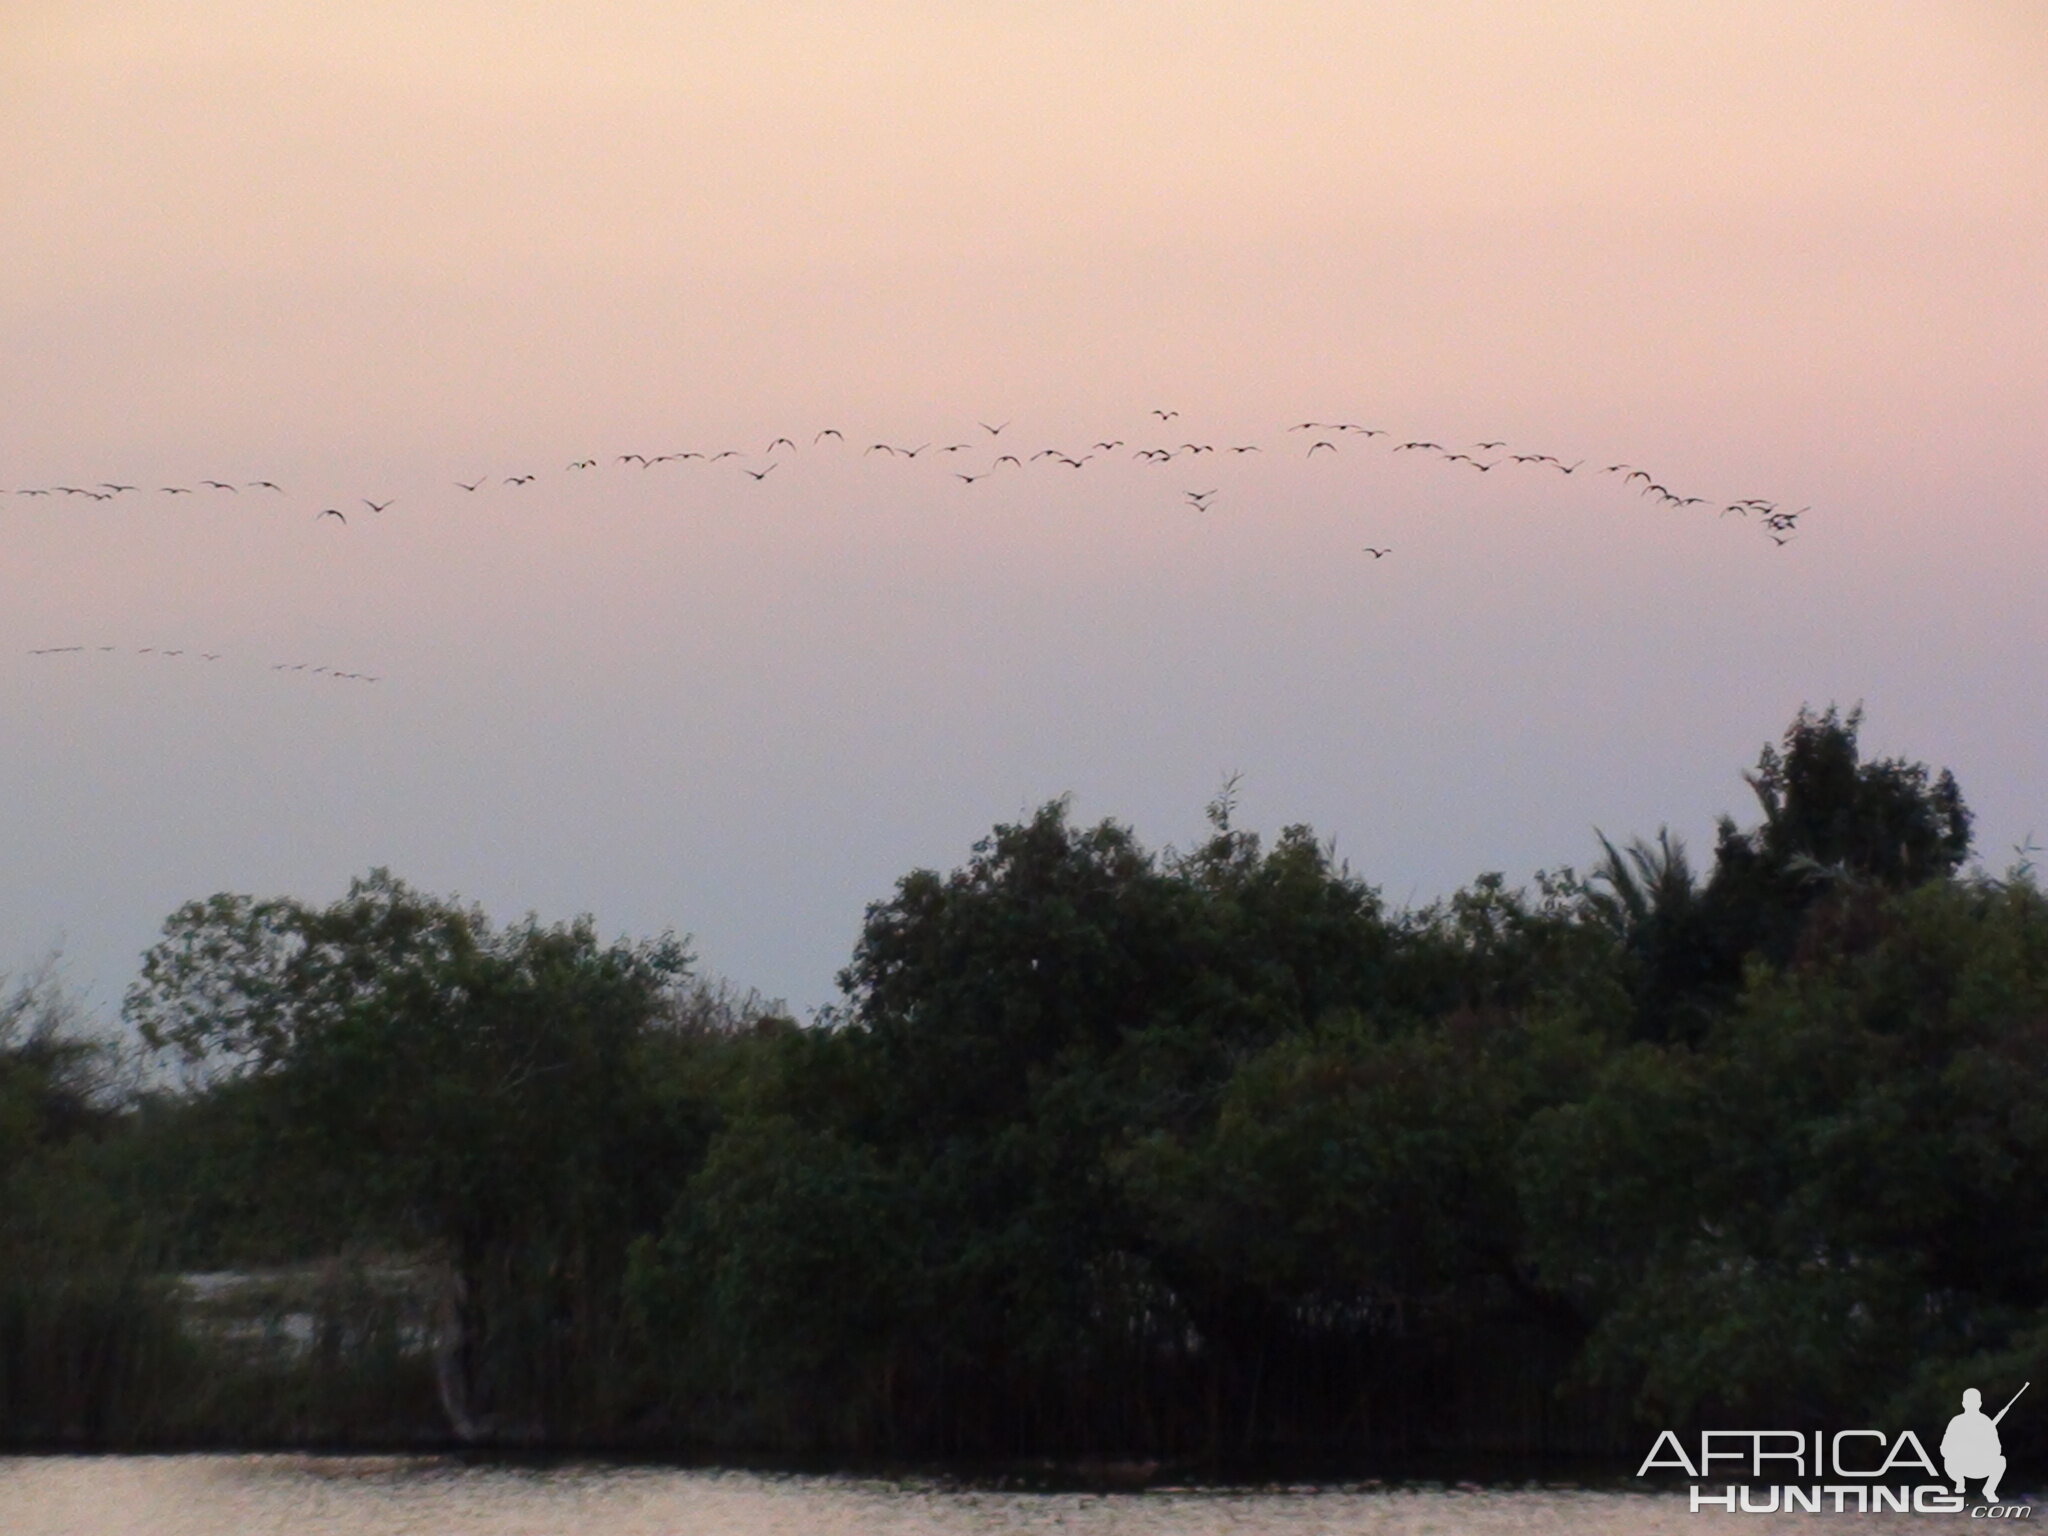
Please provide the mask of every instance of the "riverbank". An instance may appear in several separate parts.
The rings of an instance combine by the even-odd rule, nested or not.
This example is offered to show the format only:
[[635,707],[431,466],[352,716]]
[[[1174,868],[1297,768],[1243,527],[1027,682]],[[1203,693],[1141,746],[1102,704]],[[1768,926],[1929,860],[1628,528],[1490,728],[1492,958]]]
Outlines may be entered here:
[[[1673,1536],[1699,1528],[1684,1496],[1581,1487],[1346,1483],[1243,1486],[1161,1486],[1144,1491],[1011,1489],[911,1476],[831,1475],[589,1462],[540,1464],[439,1457],[206,1456],[0,1457],[0,1520],[12,1536],[292,1536],[400,1536],[428,1529],[440,1536],[500,1536],[507,1531],[545,1531],[560,1536],[770,1536],[993,1536],[1056,1530],[1067,1536],[1321,1536],[1338,1531],[1376,1536]],[[1870,1532],[1926,1531],[1925,1516],[1831,1516],[1831,1527]],[[1744,1530],[1761,1533],[1804,1530],[1798,1519],[1780,1514],[1746,1518]]]

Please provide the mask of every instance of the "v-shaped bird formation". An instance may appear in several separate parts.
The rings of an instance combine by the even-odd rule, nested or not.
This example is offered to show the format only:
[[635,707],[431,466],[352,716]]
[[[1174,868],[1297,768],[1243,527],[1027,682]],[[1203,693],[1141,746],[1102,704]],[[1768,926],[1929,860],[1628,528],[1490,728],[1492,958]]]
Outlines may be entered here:
[[[1076,471],[1124,459],[1156,470],[1177,464],[1190,469],[1209,455],[1242,461],[1249,454],[1314,460],[1371,450],[1394,456],[1420,454],[1457,473],[1528,473],[1611,478],[1640,501],[1671,509],[1700,508],[1753,520],[1782,547],[1795,534],[1805,507],[1790,511],[1767,497],[1721,498],[1674,489],[1667,477],[1627,461],[1599,465],[1546,451],[1512,450],[1506,439],[1487,438],[1461,445],[1441,439],[1399,437],[1388,429],[1353,421],[1302,420],[1264,441],[1202,441],[1173,427],[1181,412],[1157,407],[1143,418],[1156,443],[1110,433],[1088,435],[1091,440],[1026,448],[1014,438],[1014,421],[975,421],[976,433],[953,442],[850,438],[838,426],[770,437],[760,450],[723,446],[585,456],[569,460],[552,475],[586,475],[594,471],[641,473],[669,466],[675,471],[724,467],[739,488],[763,483],[784,459],[823,453],[937,466],[964,492],[995,475],[1053,470]],[[81,498],[92,503],[124,497],[240,497],[246,492],[264,493],[259,500],[293,499],[276,479],[206,477],[151,487],[142,481],[85,480],[12,488],[13,496]],[[404,504],[394,495],[371,496],[357,489],[341,496],[325,495],[311,520],[346,527]],[[515,472],[449,476],[448,487],[469,494],[528,491],[550,474],[524,465]],[[1196,511],[1209,511],[1217,491],[1182,488],[1182,500]]]
[[[770,436],[762,447],[706,446],[579,456],[550,471],[535,467],[450,475],[440,494],[530,496],[547,481],[597,475],[720,474],[741,495],[761,488],[781,465],[826,456],[859,465],[894,464],[901,473],[926,473],[966,500],[991,479],[1053,476],[1053,484],[1121,462],[1172,485],[1175,465],[1187,479],[1209,480],[1200,467],[1210,463],[1324,462],[1373,456],[1437,463],[1446,474],[1583,477],[1655,508],[1705,511],[1751,521],[1780,549],[1795,539],[1808,506],[1791,511],[1767,496],[1719,497],[1687,491],[1648,467],[1515,447],[1497,436],[1461,443],[1445,438],[1411,437],[1359,421],[1302,419],[1261,438],[1191,432],[1179,427],[1181,411],[1157,406],[1124,428],[1036,446],[1018,441],[1015,419],[981,420],[952,440],[893,441],[828,426]],[[306,499],[275,479],[247,474],[233,477],[208,475],[168,483],[83,477],[10,489],[15,498],[63,498],[83,504],[189,497],[295,514],[340,533],[374,524],[386,512],[432,506],[434,486],[399,495],[381,486]],[[1223,507],[1221,484],[1189,485],[1183,480],[1165,504],[1203,515]],[[274,671],[351,682],[377,682],[375,675],[300,662],[274,662]],[[118,646],[43,646],[27,653],[38,657],[117,651]],[[1368,544],[1361,551],[1376,564],[1394,552],[1389,545]],[[135,654],[179,659],[184,651],[141,648]],[[194,653],[200,660],[219,660],[219,653]]]

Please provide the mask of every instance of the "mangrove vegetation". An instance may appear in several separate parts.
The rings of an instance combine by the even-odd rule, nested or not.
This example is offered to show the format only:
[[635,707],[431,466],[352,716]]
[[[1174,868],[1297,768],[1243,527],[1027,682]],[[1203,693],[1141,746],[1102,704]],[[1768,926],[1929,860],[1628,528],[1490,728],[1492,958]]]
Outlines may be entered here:
[[[1357,1466],[1437,1453],[1625,1457],[1667,1425],[1938,1426],[1962,1388],[2048,1375],[2048,907],[2026,859],[1998,876],[1971,864],[1971,817],[1950,774],[1860,755],[1857,714],[1803,712],[1748,773],[1759,820],[1724,820],[1701,867],[1676,836],[1597,841],[1597,862],[1515,887],[1492,875],[1423,910],[1395,911],[1306,826],[1266,840],[1239,827],[1226,789],[1196,847],[1151,852],[1120,824],[1077,825],[1062,801],[992,831],[953,872],[915,870],[866,912],[834,1006],[808,1022],[700,976],[677,939],[604,940],[588,919],[510,924],[376,870],[331,904],[214,894],[173,912],[124,1001],[124,1035],[94,1029],[47,972],[0,993],[0,1432],[12,1445],[465,1444],[703,1454],[1153,1458],[1211,1464],[1293,1457]],[[2007,1454],[2043,1456],[2042,1416],[2013,1415]]]

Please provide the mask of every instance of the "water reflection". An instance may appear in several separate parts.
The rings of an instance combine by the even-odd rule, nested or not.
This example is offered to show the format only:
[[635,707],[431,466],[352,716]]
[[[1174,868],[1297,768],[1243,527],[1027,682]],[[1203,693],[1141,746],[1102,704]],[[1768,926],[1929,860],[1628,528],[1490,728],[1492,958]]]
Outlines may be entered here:
[[[0,1458],[0,1530],[11,1536],[525,1536],[979,1536],[1024,1531],[1089,1536],[1319,1536],[1326,1532],[1394,1536],[1658,1536],[1703,1530],[1684,1499],[1562,1489],[1287,1488],[1281,1489],[1153,1489],[1140,1493],[1019,1492],[911,1481],[593,1464],[534,1467],[474,1464],[441,1457],[180,1456]],[[1831,1516],[1829,1529],[1927,1532],[1926,1516]],[[1748,1533],[1805,1530],[1804,1516],[1745,1517]]]

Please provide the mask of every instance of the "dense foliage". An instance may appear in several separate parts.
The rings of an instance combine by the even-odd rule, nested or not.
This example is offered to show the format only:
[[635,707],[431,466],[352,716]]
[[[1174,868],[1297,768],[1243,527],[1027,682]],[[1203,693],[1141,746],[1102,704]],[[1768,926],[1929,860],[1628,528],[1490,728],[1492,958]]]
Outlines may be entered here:
[[[376,871],[331,907],[218,895],[174,913],[127,1001],[127,1018],[183,1085],[127,1085],[41,982],[0,1012],[0,1422],[17,1440],[392,1439],[955,1455],[1383,1458],[1433,1450],[1606,1454],[1642,1445],[1644,1425],[1735,1422],[1791,1427],[1939,1423],[1963,1383],[2027,1380],[2048,1353],[2048,1065],[2048,905],[2029,870],[1967,874],[1970,820],[1952,776],[1859,755],[1857,714],[1803,713],[1749,776],[1763,820],[1722,824],[1704,877],[1668,832],[1516,890],[1491,875],[1427,910],[1392,913],[1304,827],[1266,843],[1235,826],[1227,792],[1198,847],[1152,854],[1118,825],[1075,826],[1060,802],[992,833],[955,872],[914,871],[869,909],[834,1009],[807,1028],[694,979],[676,941],[601,943],[588,921],[503,928]],[[172,1280],[202,1270],[295,1276],[307,1347],[231,1348]],[[2006,1430],[2014,1455],[2048,1448],[2019,1417]]]

